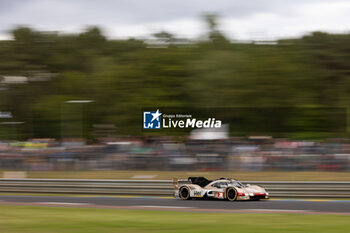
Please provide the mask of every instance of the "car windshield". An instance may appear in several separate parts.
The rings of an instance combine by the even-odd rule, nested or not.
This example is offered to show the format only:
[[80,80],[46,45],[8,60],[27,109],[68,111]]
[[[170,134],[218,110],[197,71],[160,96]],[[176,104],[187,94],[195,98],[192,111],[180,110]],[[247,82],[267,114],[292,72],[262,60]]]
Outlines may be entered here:
[[240,187],[247,187],[241,183],[242,182],[236,181],[231,181],[230,180],[229,185]]

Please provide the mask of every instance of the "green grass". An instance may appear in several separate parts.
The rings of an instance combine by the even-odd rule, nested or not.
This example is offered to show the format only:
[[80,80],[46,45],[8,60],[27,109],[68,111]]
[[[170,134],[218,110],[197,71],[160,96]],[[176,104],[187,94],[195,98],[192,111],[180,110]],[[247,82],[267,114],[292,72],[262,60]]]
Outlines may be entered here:
[[205,232],[235,232],[244,233],[248,232],[271,233],[279,232],[286,233],[294,232],[299,233],[305,232],[310,233],[314,232],[321,233],[327,232],[334,233],[340,232],[342,233],[347,232],[350,228],[349,216],[341,215],[309,215],[287,214],[239,214],[217,213],[200,213],[157,211],[126,210],[106,209],[75,208],[53,207],[6,206],[5,206],[0,206],[0,233],[41,233],[45,232],[56,233],[104,233],[109,232],[118,233],[169,232],[186,232],[190,233]]
[[[350,181],[350,172],[333,172],[311,171],[264,171],[260,172],[254,171],[216,171],[212,172],[200,171],[115,171],[110,171],[31,171],[27,172],[27,178],[51,178],[74,179],[131,179],[135,175],[156,175],[152,179],[158,180],[161,179],[171,180],[172,177],[186,178],[189,176],[203,176],[212,179],[223,177],[233,177],[240,180],[253,181]],[[0,176],[2,175],[0,171]]]

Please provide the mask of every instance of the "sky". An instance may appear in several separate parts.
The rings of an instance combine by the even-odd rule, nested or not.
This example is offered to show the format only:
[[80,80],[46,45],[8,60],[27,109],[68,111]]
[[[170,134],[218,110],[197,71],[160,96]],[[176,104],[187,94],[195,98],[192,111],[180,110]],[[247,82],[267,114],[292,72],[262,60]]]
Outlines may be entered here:
[[219,29],[229,38],[233,40],[273,40],[283,38],[298,37],[314,31],[323,31],[331,33],[348,33],[350,29],[350,0],[0,0],[0,39],[11,39],[10,30],[20,25],[32,27],[37,30],[50,31],[59,31],[65,33],[78,33],[88,26],[95,25],[101,27],[105,35],[111,38],[127,38],[131,37],[146,38],[153,33],[161,31],[167,31],[179,37],[196,39],[206,34],[207,29],[202,16],[208,13],[214,13],[220,16],[219,23]]

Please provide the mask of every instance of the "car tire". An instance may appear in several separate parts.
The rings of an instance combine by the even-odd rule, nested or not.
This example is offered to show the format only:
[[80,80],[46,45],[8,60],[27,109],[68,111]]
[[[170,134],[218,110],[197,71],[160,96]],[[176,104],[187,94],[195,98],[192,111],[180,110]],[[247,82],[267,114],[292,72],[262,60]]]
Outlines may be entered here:
[[227,188],[225,193],[226,195],[226,199],[229,201],[235,201],[237,198],[237,192],[235,188],[229,187],[231,188]]
[[179,195],[182,200],[187,200],[191,199],[190,194],[190,189],[188,187],[184,186],[185,187],[181,187],[179,191]]

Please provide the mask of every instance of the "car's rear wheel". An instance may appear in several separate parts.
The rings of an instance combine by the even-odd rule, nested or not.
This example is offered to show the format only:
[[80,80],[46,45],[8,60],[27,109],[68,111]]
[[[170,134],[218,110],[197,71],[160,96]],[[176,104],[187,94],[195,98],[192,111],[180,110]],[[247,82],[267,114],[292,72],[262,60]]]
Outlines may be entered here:
[[179,191],[180,198],[184,200],[189,200],[190,198],[190,191],[188,187],[181,187]]
[[226,199],[230,201],[235,201],[237,197],[237,193],[236,189],[232,188],[228,188],[226,191]]

